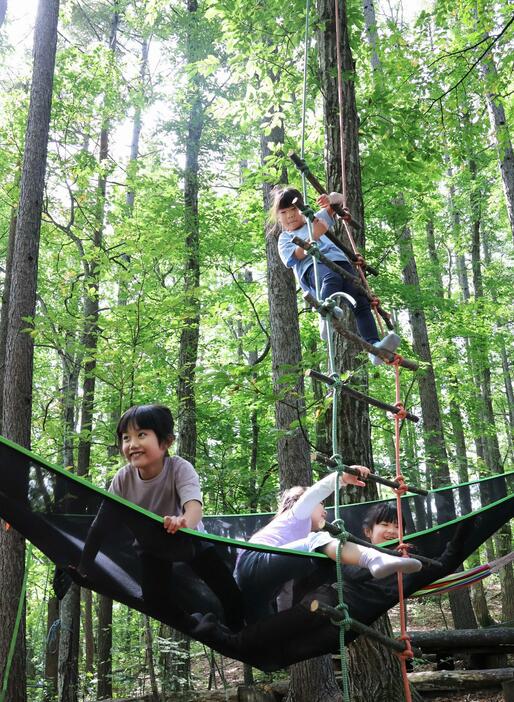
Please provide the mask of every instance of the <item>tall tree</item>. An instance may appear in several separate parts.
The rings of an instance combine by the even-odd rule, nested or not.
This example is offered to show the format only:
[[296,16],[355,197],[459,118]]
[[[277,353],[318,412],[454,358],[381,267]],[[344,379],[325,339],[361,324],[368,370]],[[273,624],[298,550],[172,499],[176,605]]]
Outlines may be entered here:
[[[2,425],[4,435],[26,447],[30,447],[34,342],[31,334],[27,332],[27,326],[35,316],[37,275],[41,218],[46,166],[58,24],[59,0],[43,0],[39,3],[34,36],[33,68],[29,112],[20,187],[20,197],[13,248],[4,373],[5,374]],[[0,618],[3,623],[0,639],[0,676],[4,674],[10,640],[13,634],[24,569],[24,539],[14,531],[1,528],[0,533],[0,581],[4,592],[12,594],[9,598],[2,598],[0,605]],[[25,624],[22,620],[7,689],[7,698],[13,702],[22,702],[26,699],[25,678]]]
[[[340,2],[338,6],[340,21],[340,40],[339,53],[341,62],[342,132],[340,126],[338,88],[335,78],[338,61],[338,53],[334,3],[329,0],[318,0],[318,13],[322,21],[319,44],[321,88],[324,99],[324,120],[327,137],[326,153],[328,189],[347,193],[347,205],[356,221],[364,223],[364,207],[362,190],[359,145],[359,119],[357,110],[355,90],[355,62],[352,55],[345,4]],[[404,699],[398,660],[384,647],[376,645],[367,640],[362,640],[350,649],[350,679],[352,699],[362,701],[374,698],[380,689],[384,701]],[[368,407],[363,403],[358,403],[343,395],[340,399],[337,426],[339,437],[340,452],[345,462],[373,466],[371,428]],[[356,357],[356,349],[345,340],[337,339],[337,365],[355,376],[359,363]],[[386,616],[374,625],[389,636],[393,633],[388,620]],[[365,242],[364,228],[354,232],[355,241],[360,250],[364,250]],[[356,376],[365,393],[367,387],[367,373],[361,371]],[[364,489],[364,499],[372,499],[376,497],[375,487]],[[376,27],[372,22],[367,33],[373,38]],[[354,325],[353,317],[347,314],[345,324]],[[351,495],[350,500],[362,500],[360,493]],[[342,161],[346,167],[342,173]]]
[[[187,96],[188,113],[187,122],[187,138],[185,146],[184,193],[184,223],[186,259],[184,263],[184,283],[183,290],[185,311],[179,344],[177,396],[178,402],[178,435],[177,452],[194,465],[196,461],[197,441],[197,429],[195,380],[200,330],[200,299],[199,295],[200,277],[199,177],[200,165],[199,161],[205,117],[205,104],[202,87],[202,77],[195,67],[195,63],[201,58],[204,47],[203,25],[197,0],[186,0],[186,21],[185,59],[192,72],[188,79]],[[173,679],[183,683],[177,683],[178,689],[189,689],[191,676],[188,638],[178,632],[173,633],[181,652],[173,663]]]
[[[269,223],[266,230],[266,253],[273,383],[275,395],[275,426],[278,431],[277,452],[281,488],[286,489],[295,485],[310,485],[312,478],[308,444],[302,432],[296,425],[304,420],[305,414],[303,375],[301,371],[302,356],[296,294],[296,284],[292,271],[284,268],[278,253],[278,229],[274,223]],[[296,664],[290,667],[290,683],[286,702],[339,702],[340,693],[336,684],[330,657],[324,656]],[[261,157],[264,164],[284,143],[284,123],[280,120],[261,139]],[[264,208],[268,211],[272,203],[272,183],[265,183],[263,187]],[[277,179],[283,183],[288,179],[284,169]],[[268,118],[270,122],[275,109],[271,108]],[[291,372],[297,377],[293,383],[290,379]]]
[[491,127],[494,138],[502,180],[506,206],[512,234],[514,241],[514,152],[505,111],[502,99],[498,92],[498,79],[496,67],[493,56],[489,53],[481,63],[481,73],[483,77],[485,92]]
[[[105,221],[110,125],[110,116],[102,113],[99,139],[98,174],[94,198],[93,214],[92,251],[86,251],[83,242],[75,236],[72,236],[82,257],[84,276],[83,299],[83,326],[81,344],[83,351],[83,371],[82,394],[77,462],[77,475],[86,476],[90,468],[96,381],[97,353],[99,330],[99,318],[100,262],[103,246]],[[68,633],[61,635],[59,653],[59,666],[61,677],[59,684],[61,702],[77,702],[79,674],[78,668],[80,613],[80,589],[73,584],[61,604],[62,631]],[[101,613],[103,618],[99,627],[99,651],[102,655],[99,669],[98,692],[100,698],[112,696],[112,684],[110,670],[110,632],[111,624],[108,617],[109,608],[108,603],[102,601]],[[115,1],[110,19],[108,38],[109,60],[113,61],[116,50],[119,21],[118,0]],[[101,637],[107,637],[105,645]]]

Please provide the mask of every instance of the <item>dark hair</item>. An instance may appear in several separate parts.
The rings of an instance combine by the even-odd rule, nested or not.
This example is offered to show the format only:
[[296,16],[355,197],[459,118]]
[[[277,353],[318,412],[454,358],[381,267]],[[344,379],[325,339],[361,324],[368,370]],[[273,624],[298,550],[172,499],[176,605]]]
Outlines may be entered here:
[[288,187],[277,186],[272,192],[274,198],[273,203],[270,209],[270,216],[273,221],[277,220],[279,210],[288,208],[294,206],[298,207],[300,209],[304,207],[303,195],[297,189]]
[[173,417],[169,408],[163,405],[157,404],[147,404],[143,405],[136,405],[130,408],[121,416],[116,429],[118,444],[121,448],[122,436],[129,427],[154,431],[160,444],[170,439],[174,439],[174,422]]
[[307,489],[307,487],[303,486],[294,486],[290,488],[285,490],[284,490],[280,497],[279,503],[275,517],[291,509],[296,502],[300,499]]
[[[363,521],[363,529],[367,529],[372,530],[375,525],[381,522],[390,522],[396,524],[398,524],[397,510],[396,505],[390,502],[381,502],[376,504],[367,511]],[[402,523],[404,529],[405,527],[405,519],[402,515]]]

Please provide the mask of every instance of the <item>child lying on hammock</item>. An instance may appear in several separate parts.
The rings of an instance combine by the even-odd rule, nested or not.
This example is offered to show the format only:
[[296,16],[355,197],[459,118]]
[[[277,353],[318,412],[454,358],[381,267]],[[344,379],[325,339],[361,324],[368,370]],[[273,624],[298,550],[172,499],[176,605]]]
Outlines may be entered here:
[[[284,492],[276,515],[265,527],[252,536],[249,542],[310,552],[317,551],[324,553],[335,561],[337,557],[338,540],[321,530],[326,514],[322,501],[332,494],[336,485],[337,473],[332,473],[308,488],[297,486]],[[283,588],[292,579],[305,577],[317,567],[319,559],[294,558],[282,553],[245,550],[239,556],[234,574],[237,582],[243,593],[247,622],[252,622],[272,613],[274,600],[278,597],[278,609],[285,609],[289,603]],[[342,548],[341,557],[342,563],[367,569],[375,579],[384,578],[396,572],[412,573],[421,570],[421,562],[413,558],[403,558],[381,553],[373,549],[348,542]],[[358,477],[344,472],[340,479],[340,487],[349,484],[364,487],[365,483]],[[359,471],[363,479],[371,472],[363,466],[352,466]]]

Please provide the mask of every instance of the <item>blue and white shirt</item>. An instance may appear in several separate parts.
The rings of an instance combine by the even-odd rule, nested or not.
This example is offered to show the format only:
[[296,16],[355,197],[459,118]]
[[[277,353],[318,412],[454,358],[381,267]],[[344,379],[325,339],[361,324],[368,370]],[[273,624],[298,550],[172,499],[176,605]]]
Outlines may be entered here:
[[[311,256],[307,256],[303,259],[296,258],[295,251],[297,247],[292,241],[295,236],[305,240],[309,240],[309,230],[307,222],[301,227],[293,231],[282,231],[278,240],[278,251],[281,259],[285,266],[289,268],[293,268],[295,275],[299,283],[303,287],[307,287],[302,283],[308,270],[313,264],[313,260]],[[327,236],[323,235],[317,242],[320,252],[333,261],[349,261],[344,252],[331,242]],[[315,214],[317,218],[325,223],[330,229],[334,224],[334,220],[328,213],[327,209],[324,208]]]

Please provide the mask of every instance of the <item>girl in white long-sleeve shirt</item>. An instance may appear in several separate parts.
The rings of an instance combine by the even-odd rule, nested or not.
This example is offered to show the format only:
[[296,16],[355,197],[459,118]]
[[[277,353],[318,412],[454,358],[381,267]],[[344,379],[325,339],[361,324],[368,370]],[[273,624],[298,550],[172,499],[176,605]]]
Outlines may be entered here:
[[[326,516],[326,512],[322,503],[335,489],[337,473],[332,473],[308,488],[299,486],[291,488],[284,493],[276,516],[249,540],[254,543],[310,552],[319,551],[336,560],[338,541],[320,529]],[[247,619],[253,620],[273,611],[273,601],[287,582],[308,575],[316,566],[315,560],[295,558],[287,554],[262,551],[243,551],[236,564],[235,577],[244,595]],[[374,578],[383,578],[394,572],[412,573],[421,569],[421,562],[413,558],[396,557],[381,553],[374,549],[347,542],[341,550],[342,563],[368,568]],[[352,484],[364,487],[364,482],[354,475],[342,473],[339,485]],[[352,466],[358,469],[364,479],[370,470],[361,466]]]

